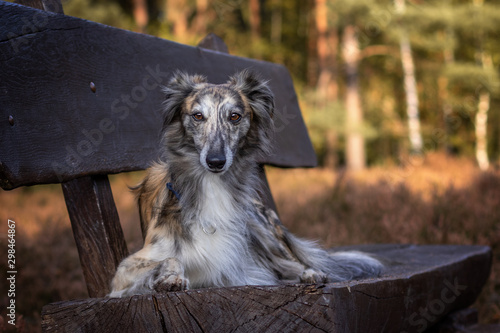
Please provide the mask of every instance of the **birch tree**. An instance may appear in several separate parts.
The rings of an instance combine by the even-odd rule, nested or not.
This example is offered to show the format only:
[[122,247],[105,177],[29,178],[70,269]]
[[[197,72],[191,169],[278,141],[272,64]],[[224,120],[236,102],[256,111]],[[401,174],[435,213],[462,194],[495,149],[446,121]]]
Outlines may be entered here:
[[[479,93],[478,104],[475,120],[476,150],[476,158],[479,168],[484,171],[488,169],[490,164],[488,156],[487,143],[487,129],[488,113],[490,106],[490,92],[486,89],[482,89]],[[479,28],[477,40],[478,46],[476,49],[476,60],[479,65],[486,69],[488,69],[492,67],[491,55],[490,57],[483,48],[483,37]],[[483,5],[483,0],[473,0],[474,6],[481,10]],[[479,16],[479,13],[475,14]]]
[[[420,125],[419,108],[417,86],[415,76],[415,68],[411,51],[410,42],[405,27],[401,24],[400,31],[400,41],[399,39],[401,60],[404,76],[404,85],[406,96],[406,110],[408,121],[408,126],[410,146],[413,153],[421,153],[423,148],[423,142],[421,134]],[[401,17],[405,11],[405,0],[395,0],[396,14],[397,12]]]
[[496,43],[491,42],[495,40],[498,30],[498,20],[500,20],[500,10],[496,5],[486,4],[481,0],[472,0],[472,6],[462,5],[455,8],[454,23],[454,28],[469,43],[473,50],[470,54],[475,56],[466,63],[458,64],[449,69],[449,76],[455,77],[455,81],[467,87],[476,102],[476,110],[474,118],[475,150],[476,161],[481,170],[488,170],[490,163],[488,152],[488,121],[492,99],[491,95],[498,92],[500,87],[498,72],[491,55],[492,48]]
[[342,51],[345,64],[346,80],[345,106],[347,111],[346,118],[347,131],[346,138],[346,154],[347,168],[354,171],[361,170],[366,167],[366,159],[364,138],[362,133],[363,115],[360,97],[358,73],[358,67],[360,59],[360,53],[359,42],[355,26],[351,25],[347,25],[344,29],[343,36],[343,42]]

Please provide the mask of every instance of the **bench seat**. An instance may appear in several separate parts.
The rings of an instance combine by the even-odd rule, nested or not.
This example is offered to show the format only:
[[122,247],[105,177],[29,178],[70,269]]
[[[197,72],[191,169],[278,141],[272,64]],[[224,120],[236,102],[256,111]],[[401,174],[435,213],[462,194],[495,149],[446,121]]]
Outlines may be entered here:
[[273,286],[248,286],[225,288],[210,288],[163,294],[146,295],[120,299],[96,298],[55,303],[45,306],[42,313],[44,332],[281,332],[423,332],[453,311],[467,307],[475,301],[489,275],[492,256],[490,248],[481,246],[441,245],[386,245],[351,246],[347,249],[369,252],[387,260],[391,263],[382,276],[378,278],[319,285],[302,284]]

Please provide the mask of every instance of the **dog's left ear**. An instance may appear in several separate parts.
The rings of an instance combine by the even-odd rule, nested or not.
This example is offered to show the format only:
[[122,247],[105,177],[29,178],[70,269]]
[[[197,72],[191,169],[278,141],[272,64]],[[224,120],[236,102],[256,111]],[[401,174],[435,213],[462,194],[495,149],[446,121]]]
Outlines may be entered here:
[[274,111],[274,96],[266,81],[251,71],[249,70],[244,70],[231,77],[228,83],[234,85],[247,99],[253,112],[253,116],[257,116],[257,119],[270,126],[272,125],[272,118]]

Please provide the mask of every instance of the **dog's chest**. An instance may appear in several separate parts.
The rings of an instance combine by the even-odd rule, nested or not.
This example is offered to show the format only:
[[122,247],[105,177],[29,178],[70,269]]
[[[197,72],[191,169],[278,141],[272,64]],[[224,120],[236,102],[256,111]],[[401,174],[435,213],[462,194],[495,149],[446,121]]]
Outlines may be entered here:
[[232,228],[234,225],[234,219],[237,218],[238,206],[235,199],[222,180],[216,176],[206,177],[206,178],[203,182],[200,191],[198,210],[196,213],[197,217],[202,224],[206,232],[211,233],[216,229],[221,228]]
[[223,277],[227,272],[240,270],[245,260],[247,248],[244,231],[245,224],[234,199],[231,194],[218,179],[209,179],[202,187],[199,205],[199,211],[195,214],[196,220],[192,222],[192,241],[184,248],[183,255],[186,268],[191,283],[198,285],[220,284]]

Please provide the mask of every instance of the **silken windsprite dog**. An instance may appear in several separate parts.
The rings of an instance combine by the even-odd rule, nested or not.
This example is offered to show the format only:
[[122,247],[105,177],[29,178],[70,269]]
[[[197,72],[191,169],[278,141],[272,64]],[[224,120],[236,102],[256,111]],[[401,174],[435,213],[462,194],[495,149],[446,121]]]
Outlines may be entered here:
[[259,167],[256,161],[257,154],[268,153],[272,142],[274,102],[273,95],[266,82],[250,71],[243,71],[232,76],[227,83],[218,85],[208,83],[204,77],[177,72],[164,89],[166,96],[160,160],[148,169],[147,177],[135,188],[138,199],[142,227],[146,234],[143,248],[125,259],[119,266],[112,282],[111,298],[156,292],[164,292],[213,286],[270,285],[282,283],[324,283],[379,275],[383,264],[368,255],[357,252],[327,252],[313,242],[299,239],[287,231],[273,210],[266,208],[259,200]]

